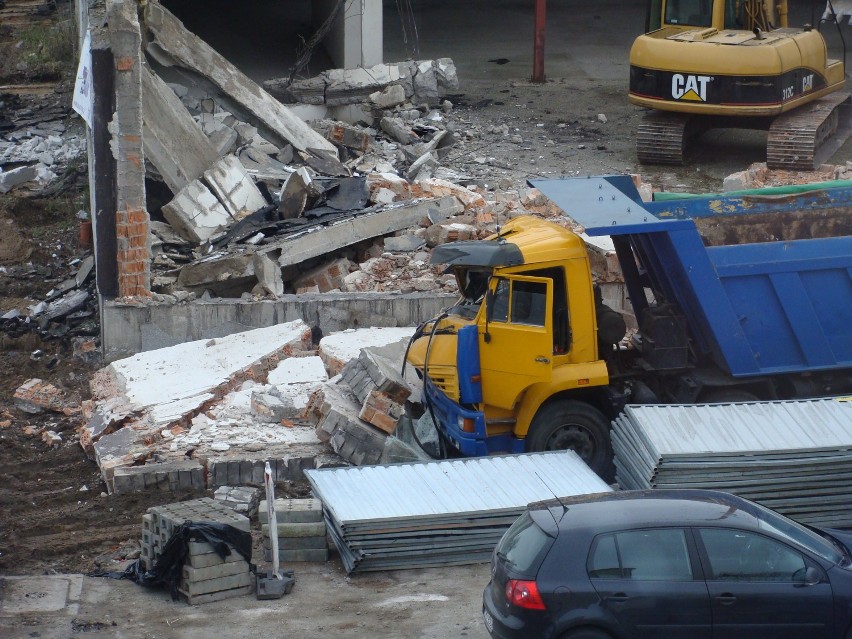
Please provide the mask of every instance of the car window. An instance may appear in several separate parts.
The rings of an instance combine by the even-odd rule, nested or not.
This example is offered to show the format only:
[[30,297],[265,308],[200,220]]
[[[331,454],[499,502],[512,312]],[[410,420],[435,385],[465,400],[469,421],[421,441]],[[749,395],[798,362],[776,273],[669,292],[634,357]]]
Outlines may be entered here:
[[801,554],[785,545],[772,539],[756,534],[738,530],[713,528],[698,530],[706,551],[710,566],[710,573],[708,579],[719,581],[799,582],[804,580],[806,564]]
[[528,512],[520,516],[504,535],[497,547],[498,554],[508,567],[522,574],[532,574],[537,572],[538,565],[552,545],[553,541],[533,520]]
[[684,581],[693,579],[685,535],[683,529],[647,529],[649,530],[625,531],[599,537],[593,547],[589,565],[589,576],[595,578],[624,578],[638,581],[657,580],[665,580]]
[[768,530],[797,544],[825,559],[839,565],[844,562],[845,557],[832,543],[798,523],[758,504],[754,504],[756,510],[755,514],[759,521],[759,528]]

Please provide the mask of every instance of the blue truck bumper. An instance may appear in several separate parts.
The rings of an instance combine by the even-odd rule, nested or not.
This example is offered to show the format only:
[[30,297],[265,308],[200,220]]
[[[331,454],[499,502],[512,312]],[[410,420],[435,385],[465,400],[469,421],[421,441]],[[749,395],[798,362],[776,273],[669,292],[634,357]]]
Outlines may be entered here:
[[[484,456],[497,453],[522,453],[525,449],[524,441],[509,434],[487,437],[485,418],[483,412],[464,408],[451,399],[427,380],[424,389],[425,398],[432,408],[438,427],[452,446],[465,456]],[[472,420],[474,424],[474,432],[462,431],[462,425],[465,419]]]

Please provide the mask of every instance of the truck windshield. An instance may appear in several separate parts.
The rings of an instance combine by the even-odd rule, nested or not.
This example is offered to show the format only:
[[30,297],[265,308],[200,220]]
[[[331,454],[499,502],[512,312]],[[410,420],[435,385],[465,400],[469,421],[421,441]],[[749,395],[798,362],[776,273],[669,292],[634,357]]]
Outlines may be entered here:
[[686,25],[700,27],[709,27],[712,23],[712,8],[713,4],[712,0],[667,0],[665,14],[665,23],[673,25]]

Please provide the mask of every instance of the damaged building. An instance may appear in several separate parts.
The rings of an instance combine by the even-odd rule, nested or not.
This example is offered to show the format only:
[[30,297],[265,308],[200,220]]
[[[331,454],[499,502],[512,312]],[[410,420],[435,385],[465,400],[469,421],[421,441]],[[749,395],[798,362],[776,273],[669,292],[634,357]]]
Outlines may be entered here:
[[435,314],[456,296],[456,281],[429,264],[429,249],[446,241],[485,237],[509,216],[530,210],[558,215],[540,195],[509,190],[494,197],[478,181],[441,165],[449,151],[463,149],[467,133],[452,122],[452,95],[459,85],[451,58],[383,63],[372,49],[351,60],[348,36],[326,29],[327,40],[344,39],[344,54],[329,45],[332,59],[354,67],[333,69],[308,78],[280,77],[257,84],[182,23],[164,3],[117,1],[103,5],[79,3],[80,21],[91,40],[89,127],[91,192],[104,359],[108,361],[149,349],[299,319],[323,333],[359,326],[411,326]]

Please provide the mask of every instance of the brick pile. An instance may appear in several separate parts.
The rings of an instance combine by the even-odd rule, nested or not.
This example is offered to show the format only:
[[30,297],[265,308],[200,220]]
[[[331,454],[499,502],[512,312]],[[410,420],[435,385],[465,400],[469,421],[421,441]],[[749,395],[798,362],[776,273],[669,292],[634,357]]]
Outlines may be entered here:
[[[326,525],[323,517],[322,504],[318,499],[275,499],[277,526],[279,562],[283,564],[293,562],[323,562],[328,560],[328,549]],[[259,519],[262,526],[264,559],[268,562],[272,562],[272,550],[266,500],[262,500],[259,507]]]
[[[204,542],[189,542],[189,551],[182,570],[178,590],[191,606],[251,593],[255,582],[248,562],[232,547],[229,555],[223,559],[215,550],[212,545]],[[250,522],[248,518],[235,512],[229,507],[214,499],[204,498],[196,500],[151,507],[143,518],[140,562],[143,570],[151,570],[159,558],[166,544],[176,530],[187,521],[226,524],[243,531],[250,531]]]

